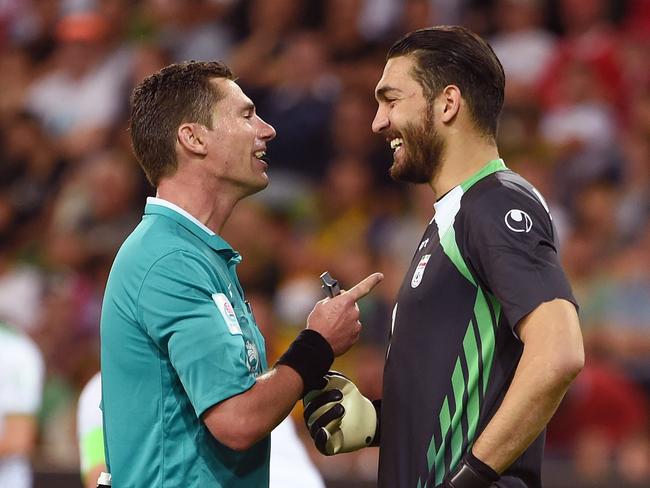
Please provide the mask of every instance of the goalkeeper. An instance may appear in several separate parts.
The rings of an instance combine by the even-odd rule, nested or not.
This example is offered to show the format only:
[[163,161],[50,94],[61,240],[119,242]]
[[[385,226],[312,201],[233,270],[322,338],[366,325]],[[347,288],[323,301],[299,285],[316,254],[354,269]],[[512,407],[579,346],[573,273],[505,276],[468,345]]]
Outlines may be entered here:
[[378,107],[372,129],[386,138],[394,152],[390,174],[395,180],[429,184],[437,198],[434,215],[418,245],[395,304],[385,367],[382,404],[371,405],[344,376],[328,374],[324,390],[309,393],[305,399],[307,424],[319,450],[326,454],[351,451],[374,443],[380,445],[378,486],[382,488],[423,487],[483,488],[488,486],[541,488],[541,468],[545,427],[585,359],[575,302],[558,257],[557,235],[547,206],[539,192],[523,178],[507,168],[496,146],[497,125],[504,98],[505,77],[499,59],[482,39],[462,27],[436,27],[409,33],[390,48],[384,71],[375,91]]

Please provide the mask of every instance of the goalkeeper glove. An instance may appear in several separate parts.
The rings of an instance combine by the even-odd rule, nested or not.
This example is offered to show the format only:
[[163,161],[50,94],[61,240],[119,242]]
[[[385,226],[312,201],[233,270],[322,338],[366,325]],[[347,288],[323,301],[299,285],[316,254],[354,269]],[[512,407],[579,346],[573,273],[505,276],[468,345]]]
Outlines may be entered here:
[[371,401],[362,395],[352,381],[338,372],[330,371],[325,377],[326,385],[320,390],[312,390],[303,398],[305,422],[318,450],[325,455],[331,455],[354,451],[371,445],[378,436],[379,417],[376,408]]
[[451,472],[445,479],[442,485],[436,488],[487,488],[493,486],[493,483],[499,480],[500,475],[489,466],[474,456],[470,450],[464,457],[454,471]]

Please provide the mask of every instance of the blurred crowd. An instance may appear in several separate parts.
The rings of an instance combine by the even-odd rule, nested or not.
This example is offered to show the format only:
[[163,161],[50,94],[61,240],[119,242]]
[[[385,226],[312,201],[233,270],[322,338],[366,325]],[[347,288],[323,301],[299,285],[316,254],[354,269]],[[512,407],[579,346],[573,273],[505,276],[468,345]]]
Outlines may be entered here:
[[[77,469],[74,411],[80,389],[99,368],[99,319],[103,289],[115,252],[142,215],[145,197],[153,194],[132,156],[127,128],[129,92],[145,76],[174,61],[220,59],[231,65],[246,93],[255,101],[260,115],[277,129],[278,135],[269,147],[271,185],[255,198],[239,203],[223,235],[245,257],[238,272],[268,341],[270,359],[301,329],[314,302],[322,297],[317,275],[328,269],[345,287],[378,270],[387,278],[362,305],[363,339],[335,365],[354,378],[368,397],[380,397],[383,362],[393,301],[418,240],[433,214],[431,189],[394,183],[386,176],[392,157],[386,142],[372,134],[370,126],[376,108],[373,96],[389,44],[408,31],[435,24],[464,24],[490,41],[507,74],[506,102],[500,126],[499,147],[507,165],[531,181],[546,197],[561,238],[561,255],[579,302],[588,361],[548,430],[547,459],[569,463],[576,477],[586,482],[612,478],[639,484],[650,481],[650,19],[649,0],[1,0],[0,5],[0,320],[29,335],[41,349],[46,369],[34,458],[37,466]],[[327,478],[374,478],[377,450],[316,460]]]

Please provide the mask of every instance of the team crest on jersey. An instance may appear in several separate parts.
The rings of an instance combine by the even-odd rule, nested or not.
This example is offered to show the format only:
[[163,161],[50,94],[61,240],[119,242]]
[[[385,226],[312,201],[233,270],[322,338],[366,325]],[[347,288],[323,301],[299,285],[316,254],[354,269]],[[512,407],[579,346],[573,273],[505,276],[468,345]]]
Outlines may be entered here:
[[411,282],[411,287],[416,288],[420,284],[427,264],[432,254],[427,254],[422,256],[414,272]]
[[256,378],[260,373],[259,369],[260,363],[259,354],[257,348],[253,342],[247,339],[245,343],[246,353],[246,360],[249,371]]

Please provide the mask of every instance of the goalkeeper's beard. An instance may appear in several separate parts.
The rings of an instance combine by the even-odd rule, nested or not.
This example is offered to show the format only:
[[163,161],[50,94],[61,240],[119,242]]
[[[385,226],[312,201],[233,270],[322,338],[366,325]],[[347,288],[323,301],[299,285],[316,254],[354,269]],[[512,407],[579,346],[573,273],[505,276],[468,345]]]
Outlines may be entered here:
[[400,162],[395,159],[389,171],[391,178],[397,181],[420,184],[421,183],[429,183],[434,180],[440,170],[442,158],[445,151],[445,142],[435,130],[433,108],[428,107],[419,125],[411,123],[406,125],[402,132],[404,142],[402,149],[403,153]]

